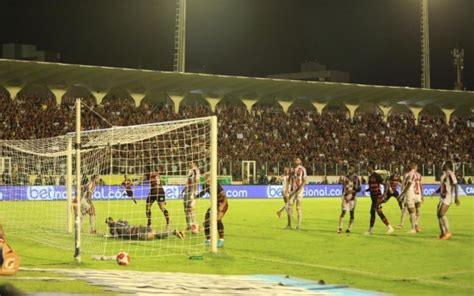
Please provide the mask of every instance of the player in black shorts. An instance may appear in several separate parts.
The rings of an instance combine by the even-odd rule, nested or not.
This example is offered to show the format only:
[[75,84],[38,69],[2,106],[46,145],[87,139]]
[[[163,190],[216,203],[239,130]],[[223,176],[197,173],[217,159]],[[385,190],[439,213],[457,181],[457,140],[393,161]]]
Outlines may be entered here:
[[[224,225],[222,220],[228,209],[228,204],[226,195],[224,189],[219,183],[217,186],[217,226],[218,230],[219,238],[217,245],[218,248],[224,247]],[[210,234],[210,226],[211,220],[210,216],[211,212],[211,208],[209,208],[205,215],[204,225],[206,240],[206,244],[210,244],[211,235]],[[203,197],[206,193],[210,194],[210,176],[207,174],[205,178],[205,184],[203,190],[199,193],[197,197]]]
[[134,196],[132,186],[133,186],[133,182],[129,179],[127,175],[124,176],[124,181],[122,182],[122,186],[123,186],[125,190],[124,194],[125,194],[132,199],[135,204],[137,204],[137,202]]
[[149,181],[150,183],[150,191],[147,197],[146,202],[146,208],[147,226],[150,227],[151,225],[151,208],[154,202],[156,201],[166,220],[166,226],[169,230],[170,219],[168,210],[166,208],[166,204],[165,193],[162,185],[161,184],[158,170],[153,170],[151,166],[149,168],[149,172],[145,175],[144,180]]
[[382,210],[382,205],[384,201],[381,189],[381,186],[384,182],[382,176],[375,172],[375,166],[373,162],[370,162],[368,166],[369,177],[368,180],[368,189],[365,191],[370,191],[371,202],[370,215],[370,225],[369,230],[364,234],[368,235],[372,235],[376,217],[376,213],[387,227],[387,233],[389,234],[393,233],[394,230],[385,216]]
[[[400,185],[401,181],[401,177],[399,173],[399,169],[396,167],[394,170],[393,174],[390,175],[385,185],[386,191],[385,189],[384,197],[384,201],[387,202],[391,197],[395,197],[398,201],[399,194],[398,187]],[[400,209],[402,208],[400,202],[399,203]]]

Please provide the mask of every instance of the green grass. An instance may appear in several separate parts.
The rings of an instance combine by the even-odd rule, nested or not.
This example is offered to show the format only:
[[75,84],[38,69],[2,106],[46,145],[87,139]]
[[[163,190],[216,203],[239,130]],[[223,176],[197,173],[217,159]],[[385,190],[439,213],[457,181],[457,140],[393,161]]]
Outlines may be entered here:
[[[284,230],[285,219],[278,220],[274,212],[283,204],[280,200],[231,200],[229,210],[224,220],[226,234],[225,247],[217,255],[206,254],[203,261],[193,261],[182,255],[154,258],[132,257],[132,264],[124,268],[109,261],[94,261],[84,256],[82,265],[78,266],[73,263],[72,252],[49,247],[26,240],[15,234],[9,234],[9,241],[22,257],[22,266],[48,268],[122,269],[148,271],[167,271],[220,274],[283,274],[315,280],[323,279],[326,283],[347,284],[352,287],[386,292],[401,295],[474,295],[474,198],[463,198],[461,207],[452,206],[448,213],[453,237],[448,241],[436,240],[439,232],[435,215],[437,200],[428,198],[422,208],[421,224],[422,232],[415,235],[405,234],[410,221],[405,223],[405,230],[398,230],[392,235],[386,235],[384,226],[377,217],[375,235],[368,237],[361,234],[368,229],[369,209],[369,199],[359,199],[353,233],[340,235],[336,233],[340,208],[340,199],[304,199],[303,230]],[[64,282],[49,283],[37,282],[34,286],[14,281],[19,287],[29,291],[49,291],[103,293],[100,289],[78,282],[73,287]],[[392,199],[383,209],[393,226],[399,222],[399,208]],[[25,276],[26,272],[18,272],[17,277]]]

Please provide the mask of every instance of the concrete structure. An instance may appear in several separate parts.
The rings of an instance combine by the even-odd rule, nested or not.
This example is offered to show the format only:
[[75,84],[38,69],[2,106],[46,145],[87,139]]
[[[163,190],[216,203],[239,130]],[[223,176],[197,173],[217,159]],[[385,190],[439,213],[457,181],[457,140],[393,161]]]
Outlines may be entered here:
[[374,110],[378,110],[387,118],[393,108],[402,106],[408,108],[418,122],[419,115],[427,107],[443,111],[448,123],[451,116],[456,110],[472,113],[474,109],[474,92],[464,91],[439,90],[402,87],[380,86],[340,83],[300,81],[260,78],[201,74],[181,73],[75,65],[7,60],[0,60],[0,86],[5,87],[12,99],[26,86],[40,81],[51,90],[59,104],[67,91],[78,85],[89,91],[99,105],[109,92],[119,89],[132,97],[138,107],[146,96],[146,103],[163,102],[163,99],[173,105],[174,111],[178,112],[185,96],[207,101],[211,110],[215,111],[216,106],[220,103],[228,103],[230,97],[232,102],[245,105],[249,112],[256,103],[271,99],[278,103],[286,113],[295,104],[313,106],[320,114],[328,105],[335,104],[345,105],[352,119],[362,105],[372,104]]

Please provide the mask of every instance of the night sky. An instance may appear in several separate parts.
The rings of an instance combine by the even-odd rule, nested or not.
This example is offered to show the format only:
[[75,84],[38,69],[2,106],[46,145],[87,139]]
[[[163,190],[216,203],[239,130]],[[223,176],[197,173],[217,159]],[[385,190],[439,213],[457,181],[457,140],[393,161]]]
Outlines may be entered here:
[[[257,76],[298,71],[300,61],[316,60],[332,69],[350,72],[353,83],[411,86],[419,87],[420,78],[419,0],[188,0],[187,45],[187,68],[206,68],[211,73],[234,75]],[[30,0],[0,0],[0,43],[12,42],[38,45],[38,49],[61,52],[61,62],[68,63],[164,70],[172,70],[175,11],[175,0]],[[474,91],[474,0],[430,0],[431,60],[432,88],[452,89],[455,77],[450,51],[458,44],[465,49],[465,87]]]

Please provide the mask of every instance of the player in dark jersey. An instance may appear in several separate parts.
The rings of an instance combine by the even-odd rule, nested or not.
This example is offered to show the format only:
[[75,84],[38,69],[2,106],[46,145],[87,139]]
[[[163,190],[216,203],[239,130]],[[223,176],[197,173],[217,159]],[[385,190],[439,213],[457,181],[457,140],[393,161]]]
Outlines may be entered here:
[[[224,189],[219,183],[217,186],[217,226],[218,230],[219,238],[217,245],[219,247],[224,247],[224,225],[222,220],[226,213],[228,209],[228,203],[226,195]],[[211,235],[210,234],[210,226],[211,220],[210,216],[211,212],[211,207],[206,212],[205,216],[204,225],[206,240],[206,244],[210,244]],[[210,194],[210,177],[207,173],[205,179],[205,184],[203,190],[199,193],[197,197],[202,197],[206,194]]]
[[371,202],[370,215],[370,225],[369,229],[365,234],[369,235],[373,234],[373,228],[376,220],[375,214],[377,213],[380,218],[387,227],[388,228],[387,233],[389,234],[393,233],[394,230],[385,216],[382,210],[382,204],[384,201],[382,193],[381,186],[384,182],[382,176],[375,172],[375,167],[374,163],[370,162],[368,166],[369,177],[368,180],[368,189],[365,191],[370,191]]
[[167,211],[166,206],[165,193],[163,187],[160,180],[159,169],[153,170],[153,167],[150,165],[148,169],[149,172],[144,176],[144,181],[148,181],[150,184],[150,191],[147,197],[146,202],[146,208],[147,226],[150,227],[151,225],[151,208],[154,202],[156,201],[165,218],[167,228],[169,228],[170,219],[168,209]]
[[133,182],[129,179],[127,175],[125,175],[122,184],[122,188],[123,186],[125,190],[124,194],[131,198],[136,205],[137,203],[137,202],[134,196],[132,186],[133,186]]
[[123,220],[114,221],[113,217],[108,217],[105,222],[109,228],[109,233],[115,238],[127,239],[134,240],[145,240],[164,239],[170,236],[170,235],[174,235],[181,239],[185,237],[184,233],[182,231],[174,230],[173,231],[167,230],[167,232],[159,233],[155,232],[151,227],[139,226],[135,226],[129,225],[128,221]]
[[[399,168],[395,167],[394,171],[388,178],[385,184],[384,200],[386,203],[391,197],[395,197],[398,201],[399,193],[398,188],[401,183],[401,177],[399,173]],[[402,208],[402,204],[399,200],[399,206],[401,210]]]

